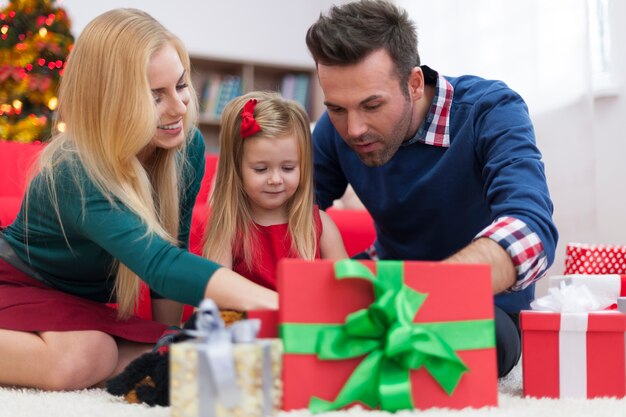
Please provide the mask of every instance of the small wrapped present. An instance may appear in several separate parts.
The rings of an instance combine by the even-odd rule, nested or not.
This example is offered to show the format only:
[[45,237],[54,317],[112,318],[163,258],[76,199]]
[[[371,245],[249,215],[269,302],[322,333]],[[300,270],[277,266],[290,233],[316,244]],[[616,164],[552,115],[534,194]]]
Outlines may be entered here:
[[521,311],[521,320],[523,367],[523,385],[524,395],[533,397],[568,398],[623,397],[626,393],[625,349],[624,342],[626,327],[626,315],[614,310],[595,311],[607,308],[614,300],[595,296],[593,291],[582,285],[567,285],[562,281],[559,287],[549,287],[549,294],[534,301],[531,305],[534,311]]
[[330,411],[355,404],[392,411],[404,409],[439,407],[457,408],[491,406],[497,405],[497,370],[490,270],[487,265],[456,265],[432,262],[370,261],[341,260],[336,262],[325,260],[311,261],[284,259],[278,265],[278,291],[281,295],[279,311],[280,334],[284,344],[283,367],[283,410],[308,408],[313,412]]
[[255,416],[262,417],[275,415],[280,408],[282,392],[281,367],[282,342],[278,339],[255,340],[259,325],[258,320],[240,320],[226,328],[214,303],[209,300],[204,300],[199,309],[196,323],[197,331],[186,331],[197,339],[171,345],[170,350],[170,393],[171,415],[175,417],[240,417]]
[[626,275],[626,246],[610,245],[603,245],[576,243],[569,243],[566,247],[565,274],[615,274]]

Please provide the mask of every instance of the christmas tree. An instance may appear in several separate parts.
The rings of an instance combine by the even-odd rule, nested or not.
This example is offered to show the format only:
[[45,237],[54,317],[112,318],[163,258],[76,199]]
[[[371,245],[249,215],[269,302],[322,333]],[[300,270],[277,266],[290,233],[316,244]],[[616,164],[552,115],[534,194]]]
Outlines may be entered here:
[[66,12],[55,5],[55,0],[10,0],[6,8],[0,11],[0,140],[9,140],[21,142],[31,142],[37,140],[46,140],[50,135],[54,120],[54,111],[58,105],[57,95],[58,85],[68,55],[74,41],[69,29],[70,23]]

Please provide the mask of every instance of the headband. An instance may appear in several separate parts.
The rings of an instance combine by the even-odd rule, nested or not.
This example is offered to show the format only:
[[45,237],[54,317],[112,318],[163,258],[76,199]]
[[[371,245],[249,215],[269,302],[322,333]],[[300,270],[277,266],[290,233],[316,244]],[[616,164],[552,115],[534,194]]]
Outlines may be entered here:
[[241,115],[241,120],[240,133],[242,138],[246,138],[253,135],[261,130],[261,129],[254,117],[254,110],[257,103],[257,99],[249,99],[244,106]]

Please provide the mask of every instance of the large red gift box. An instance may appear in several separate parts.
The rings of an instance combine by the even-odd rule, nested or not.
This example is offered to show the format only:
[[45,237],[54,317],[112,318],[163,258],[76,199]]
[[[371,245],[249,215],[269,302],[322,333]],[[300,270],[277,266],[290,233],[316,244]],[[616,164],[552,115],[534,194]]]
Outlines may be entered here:
[[[497,369],[490,269],[487,265],[456,265],[431,262],[367,261],[342,260],[336,263],[328,260],[308,261],[285,258],[278,265],[279,319],[281,336],[284,344],[283,367],[283,410],[290,410],[311,407],[312,411],[325,411],[357,403],[370,408],[396,409],[442,407],[457,408],[491,406],[497,405]],[[408,334],[394,327],[400,322],[418,339],[447,345],[465,369],[458,378],[455,388],[439,382],[436,375],[448,377],[455,373],[444,368],[444,361],[434,358],[429,365],[423,363],[398,371],[403,355],[393,356],[394,343]],[[332,360],[319,358],[315,350],[337,350],[349,356],[369,343],[377,344],[359,333],[364,329],[377,333],[371,329],[395,314],[400,318],[388,325],[386,336],[378,336],[383,340],[381,348],[359,356]],[[399,280],[403,285],[402,293],[412,293],[407,299],[420,299],[419,306],[412,310],[391,296],[389,292],[381,292],[377,282]],[[361,267],[375,279],[350,279],[357,276],[348,274],[348,279],[337,279],[335,268],[339,264]],[[430,357],[428,351],[433,347],[418,340],[404,353],[416,356],[418,362]],[[331,400],[340,403],[348,386],[361,392],[358,400],[326,408]],[[331,340],[313,336],[325,328],[350,333]],[[408,400],[404,405],[390,404],[387,399],[394,396],[394,390],[405,389],[399,396],[405,395]],[[341,326],[349,315],[362,326]],[[373,358],[381,359],[382,364],[365,372]],[[388,383],[395,378],[395,384]]]
[[576,243],[569,243],[566,247],[565,274],[617,274],[626,275],[626,246]]
[[521,316],[523,367],[523,387],[524,395],[533,397],[570,398],[623,397],[626,393],[626,383],[624,337],[626,329],[626,315],[616,311],[600,311],[585,313],[565,313],[542,311],[522,311]]

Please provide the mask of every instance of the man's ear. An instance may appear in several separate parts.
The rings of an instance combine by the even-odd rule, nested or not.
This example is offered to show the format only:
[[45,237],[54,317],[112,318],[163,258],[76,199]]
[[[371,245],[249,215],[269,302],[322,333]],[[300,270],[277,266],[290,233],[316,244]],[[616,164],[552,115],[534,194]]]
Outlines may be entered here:
[[424,75],[421,68],[417,66],[412,69],[408,79],[408,84],[409,94],[412,101],[416,101],[422,98],[424,95],[425,84],[424,79]]

